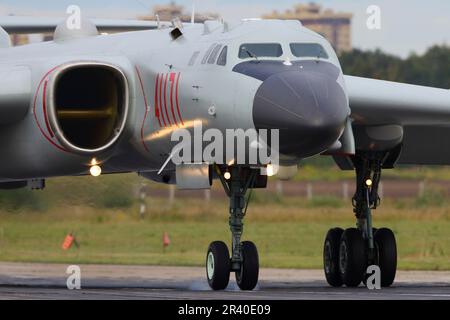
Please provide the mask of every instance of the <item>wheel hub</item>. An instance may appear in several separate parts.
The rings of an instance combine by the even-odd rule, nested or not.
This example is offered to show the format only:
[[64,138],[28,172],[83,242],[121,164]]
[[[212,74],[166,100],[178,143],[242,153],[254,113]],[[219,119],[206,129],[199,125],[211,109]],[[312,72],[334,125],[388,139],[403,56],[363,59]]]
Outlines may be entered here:
[[347,268],[348,260],[348,253],[346,243],[343,241],[340,246],[340,250],[339,259],[340,264],[339,265],[341,273],[344,273]]
[[209,252],[207,260],[207,273],[208,279],[212,279],[214,275],[214,269],[215,265],[214,260],[214,256],[212,252]]

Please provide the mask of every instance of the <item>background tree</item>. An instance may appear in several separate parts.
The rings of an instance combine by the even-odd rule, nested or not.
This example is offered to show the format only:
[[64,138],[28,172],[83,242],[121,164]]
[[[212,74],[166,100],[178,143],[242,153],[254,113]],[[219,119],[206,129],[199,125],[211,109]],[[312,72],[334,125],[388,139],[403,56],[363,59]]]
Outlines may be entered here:
[[450,47],[445,45],[439,46],[437,45],[432,47],[423,55],[412,54],[406,59],[402,59],[393,55],[384,53],[380,50],[370,51],[364,51],[357,49],[341,55],[340,59],[345,74],[349,75],[365,77],[406,83],[450,89]]

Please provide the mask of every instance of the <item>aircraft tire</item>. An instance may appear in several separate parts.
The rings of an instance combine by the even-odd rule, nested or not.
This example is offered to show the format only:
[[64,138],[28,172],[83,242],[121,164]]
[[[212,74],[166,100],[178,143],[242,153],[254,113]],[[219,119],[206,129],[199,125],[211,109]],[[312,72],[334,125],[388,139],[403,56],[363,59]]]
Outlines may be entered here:
[[329,230],[326,236],[324,244],[323,256],[325,277],[329,285],[336,287],[341,287],[343,284],[342,278],[339,269],[339,257],[340,241],[344,230],[340,228],[334,228]]
[[394,281],[396,273],[397,265],[397,249],[395,236],[392,230],[385,228],[381,228],[375,233],[374,238],[378,252],[378,266],[380,267],[381,275],[381,287],[388,287],[392,285]]
[[214,290],[224,290],[228,285],[229,281],[231,264],[230,259],[229,251],[227,246],[224,242],[216,241],[211,243],[208,249],[206,259],[206,273],[208,281],[209,286]]
[[242,257],[241,270],[235,273],[236,281],[238,285],[241,290],[251,291],[255,288],[258,282],[259,274],[259,258],[257,248],[253,242],[246,241],[241,243],[241,247]]
[[363,279],[367,262],[366,261],[366,256],[365,243],[361,232],[355,228],[349,228],[343,232],[340,243],[339,256],[339,268],[343,283],[348,287],[357,287]]

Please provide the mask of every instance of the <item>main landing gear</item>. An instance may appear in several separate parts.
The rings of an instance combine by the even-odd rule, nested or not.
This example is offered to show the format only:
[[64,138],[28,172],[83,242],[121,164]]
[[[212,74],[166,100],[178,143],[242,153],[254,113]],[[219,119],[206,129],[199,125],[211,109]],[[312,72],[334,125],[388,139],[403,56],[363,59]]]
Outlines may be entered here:
[[229,224],[232,235],[231,258],[227,246],[224,242],[218,241],[211,243],[208,249],[206,260],[206,270],[209,286],[214,290],[224,290],[228,285],[231,271],[235,273],[236,281],[241,290],[253,290],[257,285],[259,273],[259,260],[257,248],[254,243],[247,241],[241,242],[241,238],[243,231],[243,219],[246,213],[248,204],[251,194],[246,198],[247,191],[255,187],[258,179],[258,169],[253,169],[234,166],[226,174],[217,166],[216,171],[230,200],[230,213]]
[[343,285],[350,287],[356,287],[367,278],[366,271],[368,266],[373,265],[379,266],[381,273],[381,287],[389,287],[394,283],[397,265],[397,252],[395,236],[390,229],[383,228],[378,230],[372,227],[372,210],[376,209],[380,203],[378,192],[382,169],[387,153],[370,153],[358,154],[352,159],[356,172],[356,192],[353,198],[354,211],[357,221],[357,228],[351,228],[344,230],[340,228],[335,228],[328,231],[325,239],[323,255],[326,280],[332,287],[339,287]]

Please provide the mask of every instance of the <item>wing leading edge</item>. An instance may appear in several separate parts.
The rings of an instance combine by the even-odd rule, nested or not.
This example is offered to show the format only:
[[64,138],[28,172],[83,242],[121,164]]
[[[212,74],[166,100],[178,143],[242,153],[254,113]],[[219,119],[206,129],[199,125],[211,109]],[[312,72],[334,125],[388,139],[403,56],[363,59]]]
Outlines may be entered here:
[[[344,76],[348,92],[354,127],[364,129],[376,127],[397,125],[403,128],[402,152],[398,164],[419,164],[442,165],[450,164],[450,90],[419,86],[350,76]],[[355,135],[362,131],[355,130]]]

